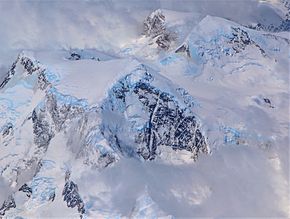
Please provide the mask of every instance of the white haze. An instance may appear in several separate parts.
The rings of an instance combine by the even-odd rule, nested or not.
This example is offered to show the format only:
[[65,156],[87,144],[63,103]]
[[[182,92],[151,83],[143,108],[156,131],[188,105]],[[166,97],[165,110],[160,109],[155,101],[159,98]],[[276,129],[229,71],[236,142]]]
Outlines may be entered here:
[[[201,156],[195,164],[174,166],[162,163],[158,161],[150,162],[141,162],[131,159],[122,159],[110,168],[106,168],[100,172],[95,170],[85,170],[82,176],[74,179],[78,186],[85,203],[94,200],[93,207],[125,216],[129,215],[137,198],[146,190],[162,211],[177,217],[234,217],[238,215],[242,218],[254,216],[263,218],[268,217],[286,217],[289,213],[289,144],[288,139],[282,139],[274,152],[270,150],[262,150],[255,145],[243,146],[222,146],[209,156]],[[282,19],[267,6],[252,0],[205,1],[175,0],[148,0],[130,1],[110,0],[108,1],[0,1],[0,82],[1,77],[12,63],[20,50],[27,49],[36,50],[82,48],[93,48],[113,54],[123,45],[137,38],[142,31],[142,21],[147,14],[158,8],[189,12],[201,13],[204,17],[208,14],[227,18],[243,24],[248,24],[254,22],[278,22]],[[7,198],[10,191],[6,182],[0,178],[0,204]],[[248,121],[256,115],[248,113]],[[278,153],[280,160],[274,159]]]
[[195,1],[182,0],[178,1],[174,0],[153,0],[143,1],[139,0],[133,1],[128,0],[122,1],[114,0],[98,1],[12,1],[0,1],[0,41],[1,45],[0,54],[0,74],[6,71],[8,67],[13,61],[20,50],[27,49],[86,48],[95,48],[109,52],[117,50],[122,44],[127,43],[141,33],[142,29],[142,21],[144,17],[153,10],[161,8],[179,11],[194,12],[200,13],[204,16],[209,15],[218,16],[234,20],[240,23],[263,22],[277,22],[282,19],[267,6],[261,5],[258,1],[248,0],[240,0],[236,1],[228,0],[223,0],[215,1],[209,0],[203,1],[199,0]]
[[[95,196],[98,200],[93,204],[101,209],[111,211],[116,211],[124,216],[128,215],[132,209],[137,198],[147,190],[150,196],[162,211],[179,218],[198,217],[237,217],[253,217],[285,217],[287,214],[288,200],[286,195],[288,192],[287,183],[282,183],[285,179],[282,173],[274,169],[272,163],[267,159],[268,153],[254,147],[226,147],[214,152],[211,157],[206,156],[201,158],[196,164],[175,166],[164,164],[157,162],[141,163],[133,159],[123,160],[117,163],[114,167],[106,169],[102,172],[90,171],[85,173],[78,182],[80,191],[86,198]],[[101,196],[109,192],[111,198],[107,200]]]

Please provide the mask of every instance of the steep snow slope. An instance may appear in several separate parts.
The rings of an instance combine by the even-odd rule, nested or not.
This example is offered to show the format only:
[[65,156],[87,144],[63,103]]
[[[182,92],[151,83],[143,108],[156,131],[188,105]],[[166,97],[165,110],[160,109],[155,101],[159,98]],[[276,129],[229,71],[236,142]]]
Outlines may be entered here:
[[[13,191],[9,197],[13,205],[4,203],[1,210],[1,214],[5,214],[11,207],[22,205],[24,200],[18,198],[17,190],[25,192],[29,190],[29,199],[24,209],[32,212],[38,207],[63,196],[69,208],[77,206],[79,214],[85,214],[84,203],[78,193],[77,185],[68,176],[64,186],[58,171],[70,173],[73,169],[78,178],[82,172],[78,173],[78,168],[103,168],[119,160],[121,156],[135,157],[144,160],[153,159],[157,156],[171,163],[164,155],[172,153],[177,154],[177,159],[194,161],[200,152],[208,153],[208,147],[199,122],[190,109],[191,103],[184,99],[183,94],[173,87],[169,80],[161,76],[153,70],[148,71],[147,67],[134,60],[126,59],[115,59],[104,61],[82,59],[73,61],[65,59],[64,52],[52,53],[36,52],[29,55],[21,54],[17,59],[8,73],[2,87],[1,92],[5,98],[3,102],[9,113],[16,111],[14,117],[4,114],[2,127],[3,155],[1,160],[2,176],[13,186]],[[19,88],[21,80],[31,85],[26,87],[31,99],[25,100],[26,108],[17,108],[21,103],[14,95],[20,98],[23,91]],[[181,153],[179,159],[176,150],[187,151],[188,159]],[[14,144],[18,149],[11,156],[11,149]],[[65,171],[61,171],[68,163],[74,163]],[[136,132],[135,137],[124,139],[130,134]],[[122,75],[128,75],[122,79],[115,81]],[[109,91],[109,85],[116,83]],[[13,97],[9,95],[14,88]],[[42,60],[42,65],[35,57]],[[63,188],[62,196],[58,193]],[[139,123],[135,124],[139,117]]]
[[[176,50],[176,54],[167,57],[161,61],[161,65],[165,65],[164,73],[173,80],[179,83],[192,94],[200,99],[213,106],[201,107],[200,114],[206,113],[208,108],[210,107],[209,113],[215,115],[225,114],[220,120],[224,125],[236,123],[236,126],[244,132],[248,132],[254,138],[262,135],[265,141],[271,141],[271,137],[279,139],[283,138],[288,139],[288,125],[284,122],[288,120],[288,105],[289,68],[288,64],[289,56],[289,39],[263,32],[259,32],[244,28],[237,24],[219,18],[211,17],[206,17],[195,28],[184,43]],[[251,118],[250,113],[254,114],[258,113],[262,118],[256,117],[256,123],[245,118]],[[180,66],[184,69],[179,74],[175,73]],[[223,112],[217,112],[221,107]],[[194,78],[194,80],[185,80],[189,78]],[[244,109],[244,116],[240,115]],[[185,54],[181,57],[179,54]],[[181,63],[179,60],[185,60]],[[277,125],[277,129],[273,128]],[[212,118],[209,123],[212,123]]]
[[[178,36],[171,39],[169,48],[162,48],[155,35],[142,36],[119,50],[118,55],[109,55],[93,50],[31,51],[21,53],[6,75],[0,87],[0,152],[0,181],[10,189],[1,196],[0,214],[9,217],[105,217],[109,218],[124,217],[134,218],[213,217],[289,217],[289,37],[284,33],[271,33],[250,29],[222,18],[207,16],[199,22],[200,15],[161,10],[151,15],[150,28],[158,32],[157,38],[168,33]],[[160,25],[154,25],[155,15]]]

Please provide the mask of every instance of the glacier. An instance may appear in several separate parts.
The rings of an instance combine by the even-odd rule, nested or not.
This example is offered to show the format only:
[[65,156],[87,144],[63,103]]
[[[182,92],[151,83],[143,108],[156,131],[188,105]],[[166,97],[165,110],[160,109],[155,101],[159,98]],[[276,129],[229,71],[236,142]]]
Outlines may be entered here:
[[[269,0],[259,3],[255,22],[229,14],[231,18],[223,17],[211,8],[189,11],[182,7],[192,4],[182,1],[178,7],[176,1],[157,3],[153,0],[133,11],[129,2],[122,6],[116,1],[109,3],[115,18],[122,15],[120,22],[109,20],[100,26],[98,43],[87,39],[86,43],[94,45],[73,45],[74,39],[68,36],[70,45],[59,48],[31,48],[24,45],[18,52],[15,59],[0,70],[0,217],[11,218],[57,217],[62,218],[184,218],[207,217],[213,218],[234,217],[273,217],[286,218],[290,216],[289,179],[289,28],[289,4],[284,0],[275,3]],[[266,23],[261,24],[265,8],[271,10],[272,24]],[[90,5],[98,11],[108,10],[105,3],[100,2]],[[128,29],[128,35],[120,32],[120,40],[113,27]],[[101,25],[101,21],[90,20],[90,25]],[[79,3],[82,11],[90,3]],[[138,34],[133,33],[133,24],[138,26]],[[70,7],[68,3],[60,3],[61,7]],[[86,14],[86,19],[93,18],[93,14]],[[74,19],[79,22],[79,14]],[[105,40],[106,33],[111,33]]]

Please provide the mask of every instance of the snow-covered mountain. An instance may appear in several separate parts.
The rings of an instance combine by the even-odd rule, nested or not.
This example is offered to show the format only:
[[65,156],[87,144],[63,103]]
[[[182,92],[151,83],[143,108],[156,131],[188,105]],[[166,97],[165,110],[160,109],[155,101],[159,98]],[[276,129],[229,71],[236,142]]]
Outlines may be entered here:
[[198,13],[186,13],[159,9],[144,19],[144,29],[137,38],[125,44],[116,52],[101,52],[95,49],[27,50],[20,53],[0,83],[0,216],[28,218],[34,217],[129,218],[227,217],[289,217],[289,50],[290,39],[288,29],[272,31],[245,26],[220,17],[209,16],[203,17]]

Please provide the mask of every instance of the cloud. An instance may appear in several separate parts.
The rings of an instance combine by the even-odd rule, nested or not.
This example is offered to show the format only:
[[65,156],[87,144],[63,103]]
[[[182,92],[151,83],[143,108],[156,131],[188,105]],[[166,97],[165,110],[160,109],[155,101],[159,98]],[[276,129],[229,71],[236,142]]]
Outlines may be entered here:
[[107,168],[101,171],[88,171],[78,180],[79,190],[86,202],[90,202],[95,199],[94,205],[95,209],[109,210],[112,213],[115,209],[123,215],[128,215],[134,205],[137,198],[147,189],[150,196],[160,209],[168,214],[178,217],[210,217],[214,216],[255,217],[286,216],[287,212],[287,195],[289,191],[287,184],[284,183],[282,175],[273,168],[267,157],[266,152],[254,147],[223,147],[211,156],[202,156],[195,164],[176,166],[164,164],[157,161],[153,162],[140,162],[133,159],[124,159],[111,168]]
[[113,46],[117,46],[124,40],[128,40],[128,38],[133,37],[132,28],[128,27],[133,21],[122,13],[118,13],[115,9],[108,4],[97,2],[91,3],[80,1],[51,1],[33,2],[5,1],[0,4],[1,18],[1,41],[7,41],[11,49],[18,48],[43,48],[74,47],[80,47],[93,46],[101,48],[108,45]]
[[0,58],[0,65],[11,65],[19,52],[24,49],[40,50],[70,48],[97,48],[100,50],[112,51],[134,38],[139,34],[136,28],[136,20],[125,11],[116,9],[110,2],[100,1],[95,2],[81,1],[0,1],[0,41],[1,45]]
[[[0,1],[0,40],[1,44],[0,59],[1,57],[0,66],[4,64],[11,65],[20,49],[36,49],[75,48],[86,48],[84,47],[96,48],[100,50],[112,51],[116,50],[122,45],[129,42],[138,36],[141,32],[143,19],[150,11],[161,8],[180,11],[197,12],[205,16],[206,14],[230,18],[238,22],[245,23],[265,18],[273,12],[260,7],[258,1],[250,0],[237,1],[223,0],[217,1],[207,0],[203,1],[173,0],[158,0],[136,1],[127,0],[123,1],[113,0],[100,0],[96,1]],[[271,20],[275,17],[271,15]]]

